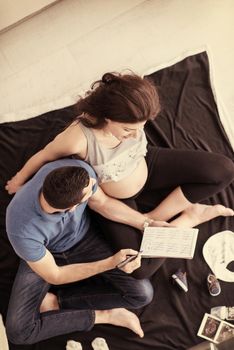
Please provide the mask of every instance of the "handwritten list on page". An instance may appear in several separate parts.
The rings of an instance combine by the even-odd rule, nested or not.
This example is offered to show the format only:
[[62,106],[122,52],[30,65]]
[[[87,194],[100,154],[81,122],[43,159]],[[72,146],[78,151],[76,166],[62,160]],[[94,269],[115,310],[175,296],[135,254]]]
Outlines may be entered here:
[[198,233],[198,229],[191,228],[157,227],[147,227],[144,232],[140,250],[143,250],[142,257],[166,257],[179,258],[192,259],[194,254],[197,238]]

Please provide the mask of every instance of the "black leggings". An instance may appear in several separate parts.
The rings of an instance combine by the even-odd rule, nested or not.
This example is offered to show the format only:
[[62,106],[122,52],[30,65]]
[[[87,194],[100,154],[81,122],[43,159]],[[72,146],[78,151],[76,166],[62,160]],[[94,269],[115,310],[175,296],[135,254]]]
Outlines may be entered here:
[[232,160],[220,154],[203,151],[172,149],[150,147],[149,148],[146,158],[148,169],[148,178],[143,190],[146,191],[159,190],[169,188],[175,188],[180,186],[184,195],[190,202],[195,203],[199,202],[219,192],[230,184],[234,178],[234,164]]
[[[144,188],[140,191],[140,195],[149,194],[152,198],[152,192],[170,189],[170,192],[177,187],[180,186],[184,195],[190,202],[194,203],[199,202],[219,192],[230,184],[234,178],[234,165],[231,159],[219,154],[203,151],[170,149],[153,147],[149,147],[146,158],[148,169],[148,177]],[[114,252],[124,248],[131,248],[139,251],[142,237],[142,232],[130,226],[114,222],[106,219],[100,215],[96,214],[95,215],[107,240],[109,241]],[[149,259],[143,258],[141,267],[134,271],[132,275],[136,278],[148,278],[155,273],[166,259]],[[131,198],[121,200],[132,208],[138,210],[137,201],[138,194]]]

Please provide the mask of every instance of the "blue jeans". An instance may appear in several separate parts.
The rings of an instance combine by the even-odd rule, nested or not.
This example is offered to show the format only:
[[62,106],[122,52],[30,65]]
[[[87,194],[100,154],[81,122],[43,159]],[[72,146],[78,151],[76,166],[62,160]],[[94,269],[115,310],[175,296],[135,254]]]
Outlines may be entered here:
[[[122,307],[132,309],[139,308],[150,303],[153,297],[153,289],[151,284],[148,279],[140,280],[135,280],[134,278],[118,269],[111,270],[79,282],[54,287],[49,284],[32,271],[26,262],[21,261],[14,283],[9,305],[6,324],[6,329],[8,338],[12,343],[19,344],[32,344],[48,338],[77,331],[88,331],[94,326],[95,320],[95,310],[102,310]],[[85,237],[75,246],[66,252],[53,254],[57,264],[61,266],[68,264],[90,262],[107,258],[113,254],[105,240],[91,227]],[[52,286],[58,297],[60,308],[59,310],[40,313],[39,309],[42,301]]]

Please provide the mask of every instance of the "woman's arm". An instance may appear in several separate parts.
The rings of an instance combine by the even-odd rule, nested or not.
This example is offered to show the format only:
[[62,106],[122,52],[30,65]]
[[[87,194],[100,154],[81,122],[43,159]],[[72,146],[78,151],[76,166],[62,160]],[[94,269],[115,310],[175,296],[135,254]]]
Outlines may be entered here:
[[15,193],[26,181],[26,180],[38,170],[46,163],[72,154],[78,154],[81,158],[85,158],[86,154],[87,144],[86,138],[78,124],[73,124],[71,125],[61,133],[57,135],[53,141],[51,142],[44,148],[31,157],[25,164],[17,174],[8,181],[5,187],[9,194]]
[[140,230],[143,230],[146,226],[165,227],[172,226],[165,221],[158,221],[151,219],[149,219],[146,215],[139,212],[131,208],[124,203],[119,200],[106,195],[100,187],[98,187],[97,191],[89,198],[88,202],[88,206],[93,210],[97,212],[106,218],[113,221],[127,225],[131,226]]

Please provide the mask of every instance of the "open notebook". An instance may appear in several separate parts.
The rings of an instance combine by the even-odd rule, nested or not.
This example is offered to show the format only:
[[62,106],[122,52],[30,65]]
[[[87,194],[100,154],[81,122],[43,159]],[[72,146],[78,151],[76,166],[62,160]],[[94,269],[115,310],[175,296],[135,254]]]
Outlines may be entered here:
[[144,231],[143,238],[141,244],[140,250],[142,251],[142,257],[158,257],[179,258],[192,259],[194,254],[198,233],[198,229],[192,228],[163,227],[147,227]]

